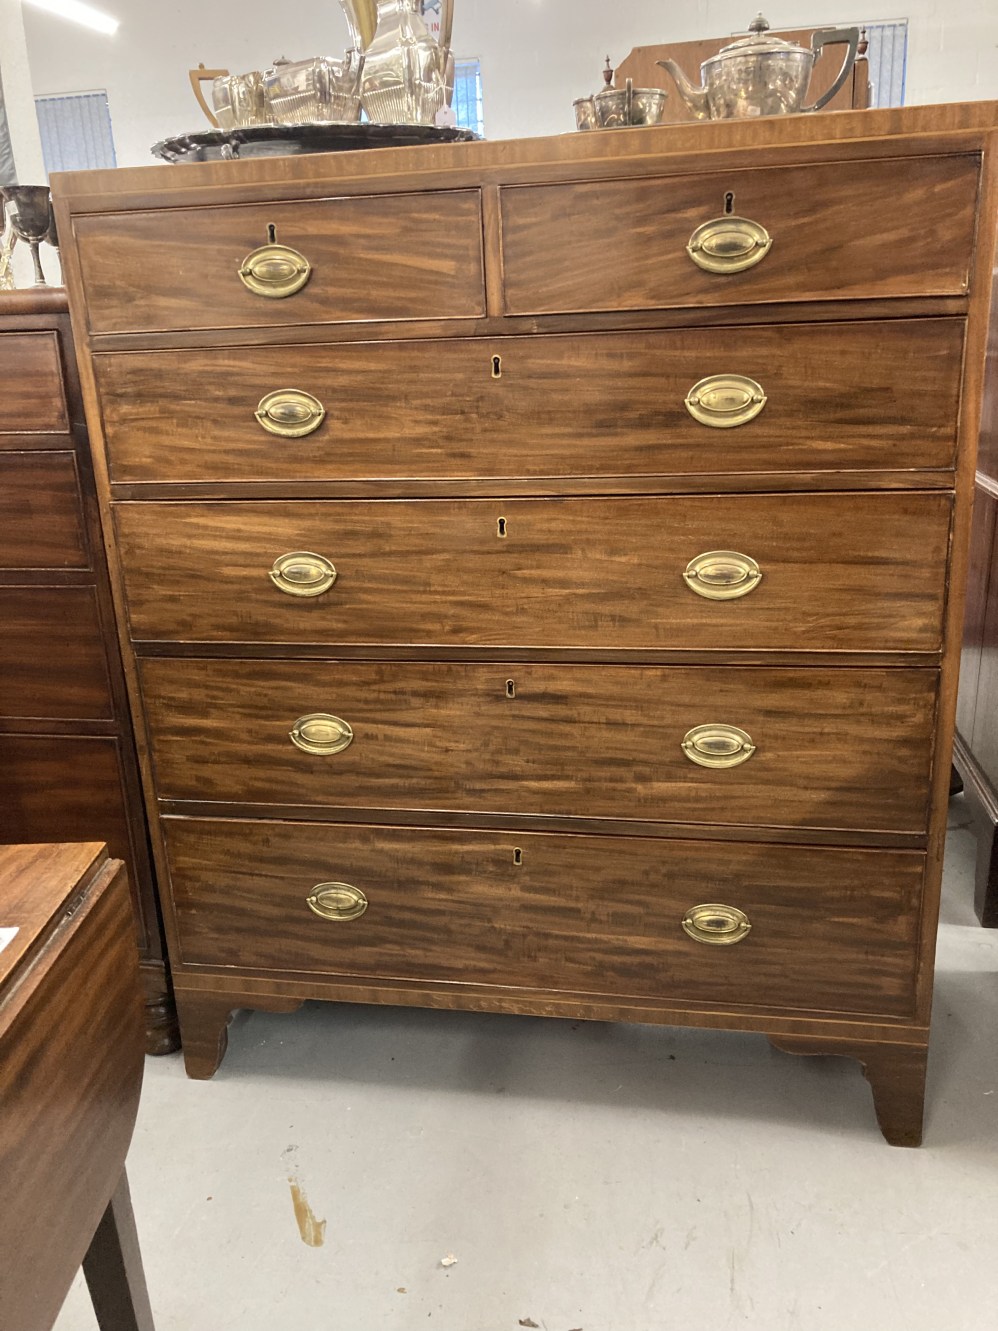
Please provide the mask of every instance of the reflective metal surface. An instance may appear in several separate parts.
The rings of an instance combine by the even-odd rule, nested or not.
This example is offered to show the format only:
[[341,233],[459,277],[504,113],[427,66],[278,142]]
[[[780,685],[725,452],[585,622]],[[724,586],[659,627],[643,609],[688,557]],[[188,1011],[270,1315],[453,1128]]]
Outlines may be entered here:
[[341,61],[323,57],[297,62],[277,61],[263,76],[265,98],[272,123],[288,125],[294,124],[355,123],[361,119],[361,77],[365,56],[351,49]]
[[346,883],[331,882],[317,885],[306,899],[307,906],[317,915],[326,920],[334,922],[347,922],[358,918],[366,912],[369,903],[365,894],[358,888]]
[[290,296],[305,286],[311,274],[311,264],[302,254],[290,247],[270,242],[247,255],[238,271],[239,278],[247,288],[255,294],[274,299]]
[[[440,113],[449,106],[453,91],[454,69],[450,41],[453,19],[453,0],[444,0],[441,9],[441,39],[439,43],[433,38],[424,20],[422,0],[377,0],[373,37],[364,49],[365,62],[361,84],[362,106],[370,121],[385,124],[435,124]],[[371,0],[341,0],[354,33],[362,42],[371,28]]]
[[300,598],[313,598],[323,594],[335,584],[338,572],[331,561],[320,555],[304,551],[294,551],[281,556],[275,560],[269,573],[270,579],[279,590],[288,595]]
[[719,550],[706,552],[691,560],[683,574],[686,585],[698,595],[708,600],[734,600],[747,595],[757,587],[762,578],[760,566],[753,558],[734,551]]
[[[657,62],[673,76],[680,95],[695,118],[702,120],[753,117],[815,111],[827,104],[844,84],[854,66],[859,42],[859,30],[855,27],[814,32],[810,49],[767,35],[770,25],[760,13],[750,26],[750,35],[725,47],[701,66],[701,86],[693,85],[675,61],[669,59]],[[848,47],[840,72],[830,87],[813,105],[804,105],[815,61],[825,47],[840,44]]]
[[259,424],[268,432],[284,438],[302,438],[312,433],[320,427],[326,415],[325,409],[320,401],[312,395],[296,388],[273,391],[261,399],[254,414]]
[[691,908],[682,919],[682,926],[687,935],[695,941],[708,945],[723,946],[741,942],[751,930],[751,924],[746,914],[737,908],[719,903],[706,903]]
[[741,765],[755,753],[756,747],[747,733],[737,727],[720,723],[710,723],[697,726],[687,732],[682,742],[683,752],[693,763],[710,768],[729,768]]
[[700,225],[693,233],[687,245],[687,251],[694,263],[706,271],[721,274],[741,272],[761,262],[772,246],[772,239],[765,227],[751,219],[725,214]]
[[762,412],[768,399],[760,384],[746,376],[731,374],[720,374],[704,378],[691,388],[685,400],[685,405],[690,415],[700,423],[711,428],[734,428],[750,422]]

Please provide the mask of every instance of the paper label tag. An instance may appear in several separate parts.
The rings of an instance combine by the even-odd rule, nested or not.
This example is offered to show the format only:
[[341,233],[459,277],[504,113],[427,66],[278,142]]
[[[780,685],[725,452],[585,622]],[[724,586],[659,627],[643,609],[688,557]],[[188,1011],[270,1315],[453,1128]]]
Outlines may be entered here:
[[0,927],[0,953],[14,940],[19,931],[19,927]]

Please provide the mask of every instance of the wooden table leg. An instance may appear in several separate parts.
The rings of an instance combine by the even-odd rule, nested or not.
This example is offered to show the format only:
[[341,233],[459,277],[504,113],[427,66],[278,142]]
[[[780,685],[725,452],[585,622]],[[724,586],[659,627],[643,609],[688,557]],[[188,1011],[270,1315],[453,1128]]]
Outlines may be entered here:
[[145,1280],[126,1173],[123,1169],[119,1182],[94,1235],[83,1261],[83,1268],[100,1331],[155,1331]]

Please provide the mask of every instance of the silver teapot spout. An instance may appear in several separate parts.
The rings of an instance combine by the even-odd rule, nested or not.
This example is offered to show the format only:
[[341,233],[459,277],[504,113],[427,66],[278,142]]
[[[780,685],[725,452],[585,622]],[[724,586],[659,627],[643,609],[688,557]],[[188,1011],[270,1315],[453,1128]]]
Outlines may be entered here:
[[675,61],[671,59],[657,61],[659,66],[665,69],[672,77],[683,101],[696,119],[705,120],[710,118],[710,110],[707,90],[705,86],[694,85]]

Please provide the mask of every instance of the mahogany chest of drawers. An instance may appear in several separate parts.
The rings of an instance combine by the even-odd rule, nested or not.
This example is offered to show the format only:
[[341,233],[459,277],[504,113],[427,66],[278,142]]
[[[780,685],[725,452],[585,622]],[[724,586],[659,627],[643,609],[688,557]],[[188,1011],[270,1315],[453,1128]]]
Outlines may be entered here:
[[74,841],[107,842],[112,855],[126,861],[135,911],[145,993],[148,1053],[165,1053],[178,1047],[176,1019],[166,973],[162,934],[135,748],[116,633],[65,291],[53,288],[0,293],[0,766],[0,844]]
[[865,1064],[884,1134],[899,1145],[919,1142],[972,480],[985,356],[995,211],[995,106],[976,104],[534,140],[70,175],[54,182],[158,861],[188,1072],[212,1075],[232,1008],[290,1009],[310,998],[696,1025],[764,1032],[790,1052],[848,1054]]

